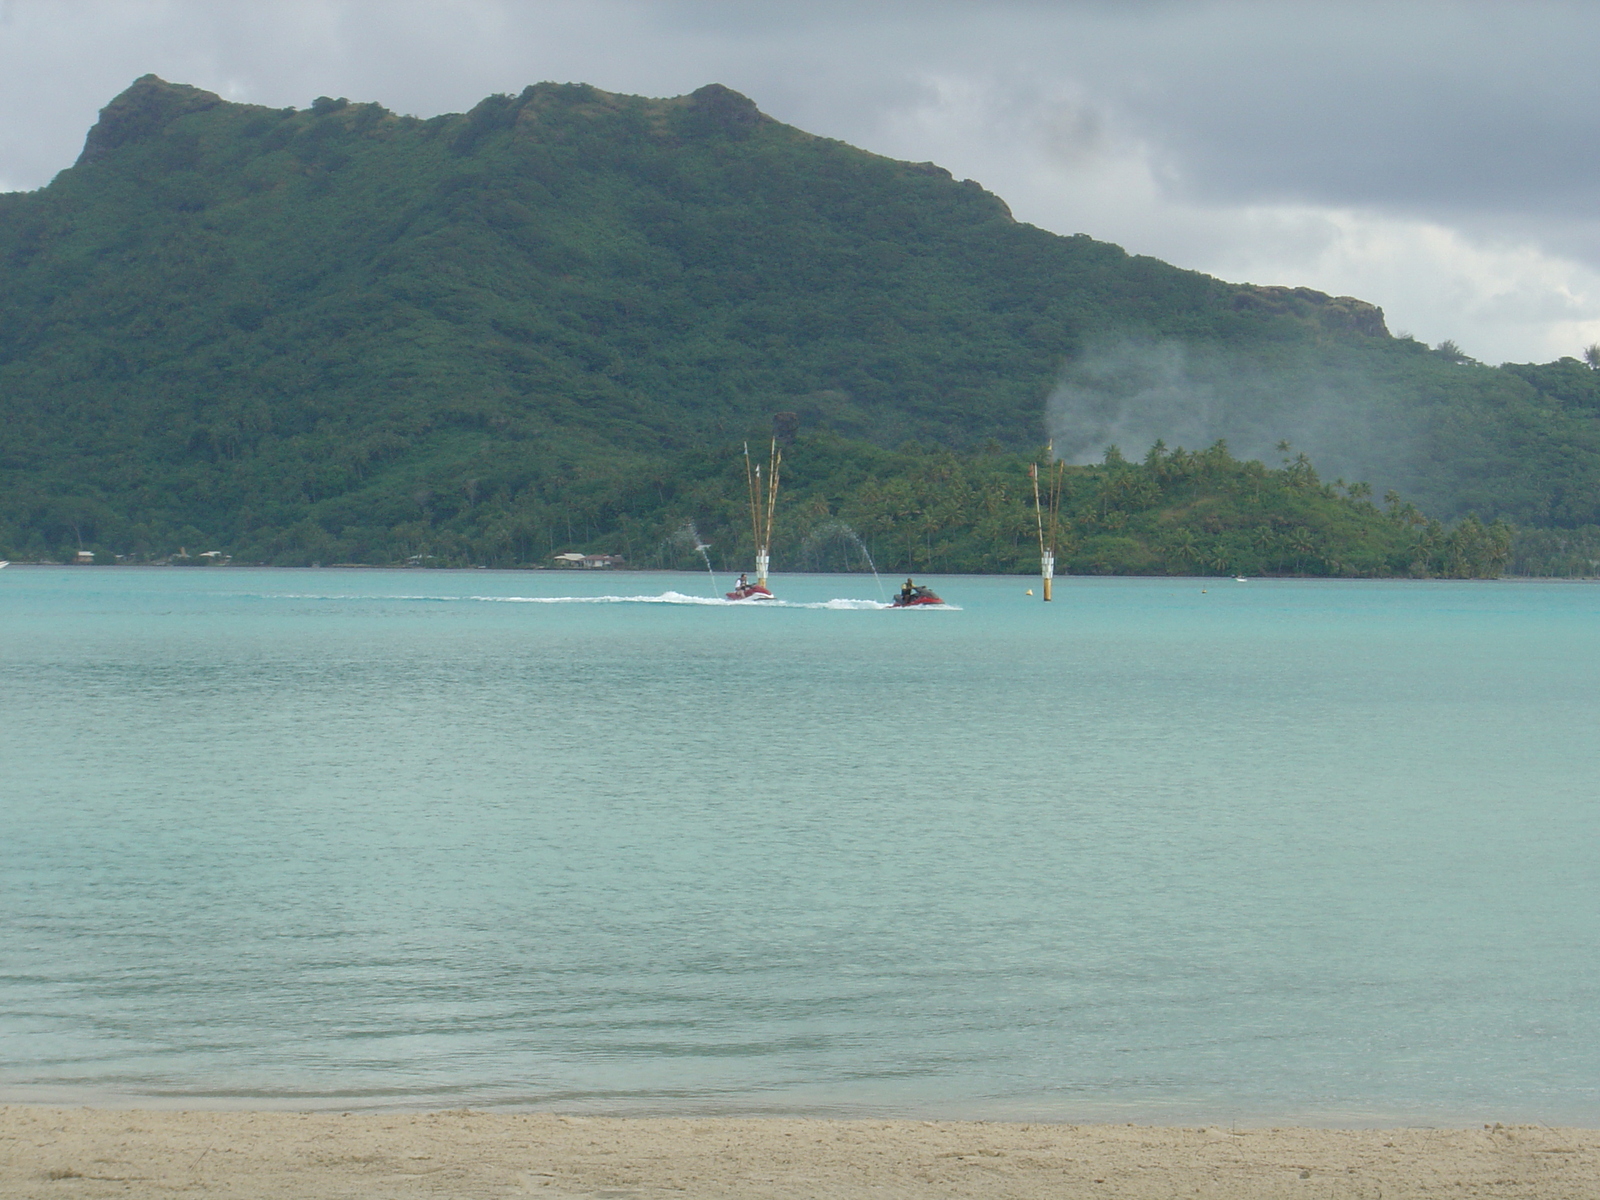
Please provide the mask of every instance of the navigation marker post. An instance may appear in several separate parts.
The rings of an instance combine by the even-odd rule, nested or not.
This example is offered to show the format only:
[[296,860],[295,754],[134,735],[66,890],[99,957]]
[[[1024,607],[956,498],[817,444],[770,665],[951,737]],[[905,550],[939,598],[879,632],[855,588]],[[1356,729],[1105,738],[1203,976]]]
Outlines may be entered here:
[[768,469],[764,480],[761,464],[752,462],[747,441],[744,448],[747,472],[747,484],[751,506],[755,555],[755,582],[758,587],[766,589],[770,562],[770,551],[781,462],[781,452],[775,435],[770,448]]
[[[1052,601],[1052,585],[1055,567],[1060,502],[1065,462],[1056,461],[1054,474],[1050,482],[1048,536],[1046,536],[1045,507],[1041,500],[1038,464],[1030,464],[1030,475],[1033,486],[1041,566],[1042,599],[1047,602]],[[1053,459],[1053,442],[1046,453]]]

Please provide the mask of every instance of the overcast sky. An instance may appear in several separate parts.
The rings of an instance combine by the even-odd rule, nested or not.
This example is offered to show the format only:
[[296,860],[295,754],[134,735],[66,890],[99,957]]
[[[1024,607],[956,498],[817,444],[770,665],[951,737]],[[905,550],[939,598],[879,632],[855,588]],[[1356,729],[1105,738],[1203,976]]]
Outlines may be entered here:
[[666,97],[716,80],[747,94],[775,118],[897,158],[934,161],[1001,194],[1019,218],[1062,233],[1081,232],[1232,280],[1309,286],[1383,305],[1392,329],[1435,343],[1448,337],[1485,362],[1547,360],[1600,339],[1600,4],[1564,2],[1212,3],[1201,0],[928,0],[921,2],[647,0],[0,0],[0,190],[37,188],[74,160],[100,106],[146,71],[243,101],[304,107],[319,94],[378,101],[394,110],[428,117],[542,80],[589,82],[609,90]]

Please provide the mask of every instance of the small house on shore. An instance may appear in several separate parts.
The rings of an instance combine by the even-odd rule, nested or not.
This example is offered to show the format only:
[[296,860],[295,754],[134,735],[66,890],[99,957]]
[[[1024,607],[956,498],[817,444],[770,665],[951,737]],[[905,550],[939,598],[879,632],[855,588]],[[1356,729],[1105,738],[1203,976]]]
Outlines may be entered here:
[[586,555],[576,552],[566,552],[551,556],[557,566],[570,568],[601,569],[619,566],[625,562],[623,556],[605,554],[595,555]]

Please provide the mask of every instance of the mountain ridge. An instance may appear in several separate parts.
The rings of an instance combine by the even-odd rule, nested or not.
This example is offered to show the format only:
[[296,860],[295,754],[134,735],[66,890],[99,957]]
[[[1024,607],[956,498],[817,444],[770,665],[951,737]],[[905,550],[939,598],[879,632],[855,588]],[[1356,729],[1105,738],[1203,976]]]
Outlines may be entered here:
[[[1045,399],[1097,343],[1115,335],[1229,348],[1291,380],[1317,373],[1371,381],[1410,416],[1449,411],[1436,425],[1463,445],[1420,484],[1444,516],[1594,518],[1600,447],[1586,424],[1588,393],[1549,400],[1536,380],[1454,363],[1389,333],[1377,306],[1308,289],[1228,283],[1092,240],[1017,223],[1001,199],[931,163],[902,163],[782,124],[721,84],[662,101],[549,82],[430,119],[396,115],[380,105],[319,96],[306,111],[245,105],[146,74],[104,108],[77,162],[37,192],[0,196],[0,400],[9,434],[0,453],[0,544],[70,546],[88,521],[114,544],[208,541],[239,551],[281,542],[284,530],[313,527],[382,559],[399,529],[438,509],[416,498],[467,490],[485,513],[564,505],[589,485],[762,429],[772,411],[795,411],[804,427],[888,448],[910,441],[974,452],[992,441],[1018,451],[1044,440]],[[1555,405],[1521,459],[1503,453],[1509,429],[1542,403]]]

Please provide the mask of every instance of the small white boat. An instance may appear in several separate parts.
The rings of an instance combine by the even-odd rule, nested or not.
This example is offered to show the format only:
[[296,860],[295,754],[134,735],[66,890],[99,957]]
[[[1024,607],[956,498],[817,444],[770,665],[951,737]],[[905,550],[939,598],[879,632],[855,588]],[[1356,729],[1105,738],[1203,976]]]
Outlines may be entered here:
[[10,565],[8,560],[0,560],[0,570]]

